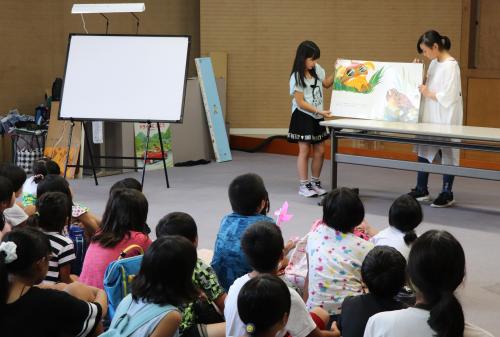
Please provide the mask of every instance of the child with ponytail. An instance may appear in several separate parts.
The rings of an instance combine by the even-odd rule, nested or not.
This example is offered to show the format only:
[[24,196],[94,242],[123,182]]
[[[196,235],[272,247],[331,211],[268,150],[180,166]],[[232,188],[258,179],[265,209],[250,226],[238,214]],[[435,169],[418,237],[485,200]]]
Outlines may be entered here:
[[422,222],[423,216],[422,209],[418,201],[410,195],[405,194],[397,198],[393,203],[389,211],[389,226],[371,238],[371,242],[378,246],[384,245],[396,248],[407,260],[410,251],[411,245],[417,238],[415,231],[415,228]]
[[415,306],[407,309],[379,313],[371,317],[368,322],[363,337],[390,337],[394,336],[417,337],[487,337],[493,335],[464,321],[464,313],[461,305],[453,292],[461,285],[465,276],[465,255],[461,244],[448,232],[444,231],[430,230],[419,237],[413,244],[409,255],[408,268],[409,279],[417,294],[417,302]]

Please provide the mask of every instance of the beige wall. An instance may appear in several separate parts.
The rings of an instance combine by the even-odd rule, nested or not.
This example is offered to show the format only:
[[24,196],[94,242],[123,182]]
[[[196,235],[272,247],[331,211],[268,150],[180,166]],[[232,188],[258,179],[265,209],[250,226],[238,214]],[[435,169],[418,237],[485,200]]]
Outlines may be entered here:
[[[17,108],[23,113],[32,113],[37,105],[43,102],[45,89],[50,87],[54,78],[63,76],[68,37],[68,33],[83,33],[80,15],[70,15],[72,4],[79,2],[72,0],[2,0],[2,8],[0,12],[0,61],[0,116],[12,108]],[[193,76],[196,72],[192,58],[199,56],[199,0],[146,0],[146,12],[138,14],[141,20],[139,34],[185,34],[192,35],[190,72]],[[109,33],[124,34],[134,34],[136,30],[135,20],[130,14],[114,14],[109,16],[110,20]],[[103,17],[93,14],[84,16],[89,33],[105,33],[105,21]],[[122,0],[108,1],[107,2],[125,2]]]
[[[386,61],[410,61],[416,56],[416,42],[420,34],[429,29],[437,29],[441,34],[449,36],[452,42],[452,52],[458,59],[460,50],[461,4],[460,0],[420,0],[351,1],[335,0],[254,0],[250,1],[218,0],[200,0],[201,54],[205,55],[212,51],[228,51],[228,71],[227,108],[231,127],[259,128],[266,127],[288,127],[290,113],[290,99],[288,95],[289,74],[297,45],[304,39],[314,40],[321,48],[320,64],[330,73],[337,57]],[[330,105],[330,92],[325,97],[326,108]]]

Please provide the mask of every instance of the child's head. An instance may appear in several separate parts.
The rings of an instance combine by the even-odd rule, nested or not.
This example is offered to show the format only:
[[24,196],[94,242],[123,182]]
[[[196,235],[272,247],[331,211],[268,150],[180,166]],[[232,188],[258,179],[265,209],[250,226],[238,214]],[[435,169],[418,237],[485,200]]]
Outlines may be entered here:
[[10,180],[10,179],[0,176],[0,231],[4,230],[5,222],[3,214],[5,209],[12,207],[15,202],[15,191]]
[[413,197],[407,194],[405,194],[397,198],[393,203],[389,211],[389,224],[405,234],[404,239],[406,244],[409,245],[417,238],[417,236],[414,230],[422,221],[423,217],[422,209],[420,203]]
[[246,327],[247,334],[253,336],[258,336],[263,333],[272,331],[272,335],[283,329],[286,325],[290,311],[291,303],[290,291],[286,285],[279,277],[273,275],[265,274],[256,276],[247,282],[242,288],[239,293],[237,303],[239,316]]
[[306,40],[299,44],[297,48],[296,54],[292,68],[291,75],[294,75],[297,81],[300,86],[305,87],[304,77],[306,69],[314,78],[318,78],[315,70],[315,66],[316,62],[320,57],[320,50],[318,46],[312,41]]
[[362,280],[367,286],[371,294],[381,298],[392,298],[401,290],[405,283],[406,275],[406,261],[404,257],[399,251],[392,247],[386,246],[376,246],[367,254],[362,264],[361,271]]
[[118,181],[114,184],[112,186],[110,189],[110,194],[117,189],[128,188],[134,189],[139,191],[142,192],[142,186],[140,182],[137,179],[133,178],[125,178],[123,179]]
[[246,257],[248,262],[254,270],[260,273],[275,273],[279,263],[283,257],[284,242],[280,228],[272,222],[262,221],[258,221],[247,228],[244,233],[241,239],[241,247]]
[[341,187],[329,192],[325,197],[323,201],[323,222],[330,227],[343,233],[352,232],[355,227],[361,224],[364,218],[365,213],[363,204],[359,197],[352,189]]
[[8,178],[11,182],[16,194],[16,198],[20,196],[22,192],[22,188],[25,181],[27,177],[25,171],[20,167],[10,163],[5,163],[0,166],[0,176]]
[[135,278],[132,285],[132,294],[135,299],[140,299],[160,305],[170,304],[176,306],[182,303],[190,301],[196,298],[197,292],[195,287],[192,282],[192,277],[197,259],[196,247],[186,238],[179,236],[163,236],[154,241],[145,253],[143,257],[140,270],[138,274]]
[[61,174],[60,168],[58,164],[54,161],[48,158],[42,158],[42,159],[35,161],[33,165],[33,174],[35,179],[34,179],[37,184],[46,176],[50,174],[59,175]]
[[436,58],[444,51],[449,51],[451,48],[451,43],[450,39],[446,36],[441,36],[438,32],[434,30],[430,30],[421,35],[418,40],[417,45],[417,50],[419,54],[423,54],[427,58],[432,60]]
[[229,186],[228,193],[231,205],[234,212],[243,215],[253,215],[261,213],[267,213],[269,209],[268,193],[261,177],[256,174],[250,173],[238,176],[234,179]]
[[193,218],[189,214],[181,212],[173,212],[168,214],[161,219],[156,227],[156,234],[157,238],[167,235],[178,235],[182,236],[186,238],[196,245],[198,237],[197,230],[197,226]]
[[28,285],[34,285],[40,283],[46,276],[48,269],[48,264],[51,254],[51,247],[48,237],[38,229],[26,227],[24,228],[16,228],[12,231],[4,235],[0,244],[0,306],[5,304],[8,295],[9,283],[9,277],[15,276]]
[[430,309],[429,326],[440,336],[462,336],[464,328],[464,316],[461,304],[455,296],[454,291],[462,282],[465,276],[465,256],[463,248],[453,235],[446,231],[430,230],[421,235],[413,244],[409,255],[408,266],[408,272],[411,284],[416,288],[417,296],[422,296],[426,306]]
[[30,225],[39,227],[46,231],[61,233],[66,225],[67,225],[71,215],[69,211],[72,208],[65,193],[59,192],[46,192],[36,202],[37,213],[31,216],[29,221]]
[[132,189],[119,189],[113,192],[109,197],[101,223],[101,230],[93,237],[92,241],[97,242],[103,247],[113,247],[124,239],[125,236],[130,235],[130,231],[146,232],[146,222],[148,211],[148,202],[143,193]]
[[51,192],[59,192],[64,193],[67,197],[69,201],[71,206],[73,205],[72,194],[68,181],[64,178],[58,175],[49,174],[43,178],[37,186],[37,199],[41,197],[44,193]]

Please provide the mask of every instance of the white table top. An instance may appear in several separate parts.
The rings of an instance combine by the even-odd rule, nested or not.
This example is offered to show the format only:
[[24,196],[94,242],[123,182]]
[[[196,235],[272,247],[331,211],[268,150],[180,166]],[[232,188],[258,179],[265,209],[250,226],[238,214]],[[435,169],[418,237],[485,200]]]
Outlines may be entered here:
[[330,120],[321,122],[321,125],[334,128],[341,128],[358,130],[405,134],[416,135],[439,136],[449,138],[456,138],[465,140],[488,141],[492,141],[496,142],[500,141],[500,128],[492,128],[468,126],[435,124],[425,123],[413,123],[393,122],[373,120],[349,119],[341,118],[343,119]]

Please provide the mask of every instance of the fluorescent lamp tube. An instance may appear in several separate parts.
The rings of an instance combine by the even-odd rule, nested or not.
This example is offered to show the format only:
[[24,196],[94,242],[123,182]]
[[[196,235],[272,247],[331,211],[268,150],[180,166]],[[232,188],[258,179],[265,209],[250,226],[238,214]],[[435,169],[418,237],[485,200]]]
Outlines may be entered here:
[[74,14],[79,14],[102,13],[124,13],[145,12],[145,3],[113,3],[111,4],[74,4],[71,13]]

